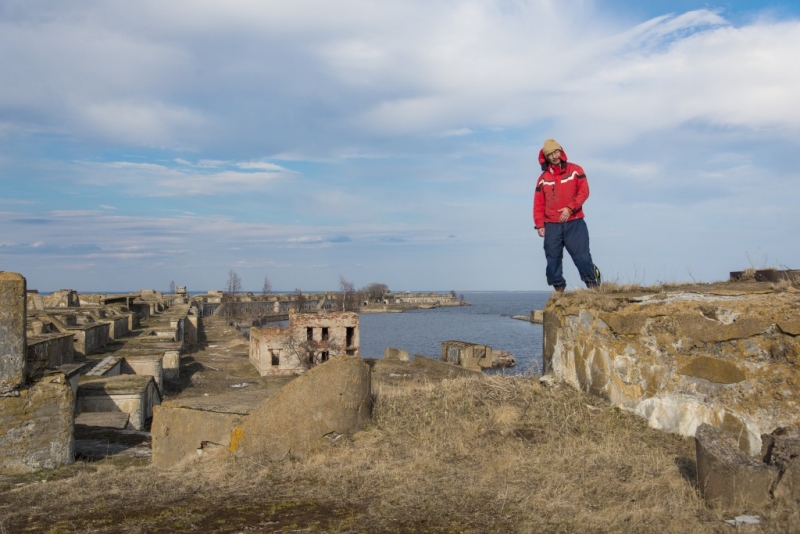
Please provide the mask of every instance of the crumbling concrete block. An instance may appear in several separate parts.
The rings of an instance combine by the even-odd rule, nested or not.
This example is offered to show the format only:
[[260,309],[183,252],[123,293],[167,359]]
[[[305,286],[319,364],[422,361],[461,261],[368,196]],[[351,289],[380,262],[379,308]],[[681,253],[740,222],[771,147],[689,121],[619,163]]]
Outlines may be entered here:
[[26,333],[26,301],[27,295],[25,278],[20,274],[0,271],[0,395],[8,392],[25,383],[25,369],[27,348]]
[[27,290],[27,302],[26,304],[27,310],[31,312],[44,311],[44,303],[42,298],[38,291],[39,290]]
[[459,365],[465,368],[475,370],[480,370],[486,367],[490,367],[493,360],[493,352],[491,347],[484,345],[455,340],[448,340],[441,343],[441,361]]
[[75,290],[69,289],[63,289],[52,292],[43,298],[45,308],[63,308],[80,307],[80,299],[78,294]]
[[209,448],[222,447],[230,451],[238,449],[238,440],[241,435],[244,418],[258,407],[266,398],[280,390],[281,386],[289,382],[293,377],[272,378],[268,383],[256,387],[252,387],[220,395],[171,400],[155,407],[151,428],[152,442],[152,463],[159,468],[168,468],[189,457],[195,457]]
[[121,374],[126,374],[145,375],[153,377],[157,386],[161,391],[163,379],[162,356],[158,354],[150,354],[141,352],[139,353],[123,353],[120,370]]
[[235,452],[247,457],[267,457],[273,460],[280,460],[288,456],[301,457],[342,437],[362,429],[371,416],[372,403],[370,367],[359,356],[344,356],[334,358],[309,370],[292,381],[266,400],[244,420]]
[[384,350],[384,359],[389,360],[410,361],[410,358],[408,352],[404,350],[394,348],[386,347]]
[[477,369],[471,369],[446,362],[434,360],[434,359],[421,355],[414,354],[413,364],[417,366],[433,369],[438,373],[445,373],[449,378],[453,378],[461,376],[468,376],[472,377],[478,375],[483,376],[482,371]]
[[707,424],[703,424],[698,427],[695,437],[698,484],[702,495],[709,505],[731,511],[743,511],[749,507],[761,508],[771,504],[771,491],[779,476],[779,469],[749,456],[740,451],[738,442],[735,437]]
[[172,350],[167,350],[163,353],[162,366],[163,377],[169,379],[177,379],[180,375],[180,360],[181,362],[180,353],[181,353],[180,349],[170,349]]
[[155,407],[153,421],[151,428],[152,442],[152,464],[160,468],[168,468],[186,458],[195,456],[210,445],[220,446],[230,449],[232,444],[236,445],[236,429],[240,429],[246,413],[237,413],[228,408],[224,411],[216,411],[197,405],[193,401],[199,399],[191,399],[187,402],[170,402]]
[[27,340],[26,375],[28,380],[35,380],[41,378],[46,370],[57,368],[63,365],[73,364],[74,358],[73,336],[69,334],[47,334],[36,336],[30,336]]
[[21,387],[17,390],[18,396],[0,397],[0,474],[12,475],[28,473],[41,469],[48,469],[72,463],[74,459],[74,439],[73,435],[74,401],[73,391],[63,374],[55,374],[31,385]]
[[192,345],[197,344],[198,338],[199,324],[199,317],[196,315],[187,315],[185,323],[185,343]]

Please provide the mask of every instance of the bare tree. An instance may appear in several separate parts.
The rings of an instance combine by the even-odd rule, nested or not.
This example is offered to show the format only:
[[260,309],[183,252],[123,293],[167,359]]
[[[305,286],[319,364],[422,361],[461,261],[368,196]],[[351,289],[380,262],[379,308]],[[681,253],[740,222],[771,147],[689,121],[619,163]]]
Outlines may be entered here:
[[234,270],[229,270],[228,279],[226,283],[225,290],[223,297],[223,304],[226,316],[231,317],[236,317],[238,314],[238,308],[236,300],[236,293],[242,290],[242,280]]
[[171,294],[175,294],[175,290],[176,288],[174,280],[170,282],[169,289],[169,293]]
[[234,270],[229,270],[228,279],[226,285],[226,289],[225,293],[228,295],[233,296],[242,289],[242,284],[241,279],[238,275]]
[[342,311],[354,311],[356,308],[356,292],[354,284],[340,275],[339,279],[340,283],[340,290],[338,306]]
[[262,294],[266,295],[272,291],[272,285],[268,277],[266,276],[265,276],[262,290]]
[[306,299],[301,290],[296,288],[295,303],[295,310],[298,312],[302,312],[304,308],[306,303]]
[[331,355],[335,356],[344,353],[341,343],[330,341],[318,341],[307,339],[302,340],[290,335],[286,341],[286,352],[296,357],[299,362],[307,369],[322,363]]
[[381,303],[385,294],[389,292],[389,288],[386,284],[378,283],[371,283],[360,290],[360,293],[363,294],[365,300],[367,300],[372,303]]

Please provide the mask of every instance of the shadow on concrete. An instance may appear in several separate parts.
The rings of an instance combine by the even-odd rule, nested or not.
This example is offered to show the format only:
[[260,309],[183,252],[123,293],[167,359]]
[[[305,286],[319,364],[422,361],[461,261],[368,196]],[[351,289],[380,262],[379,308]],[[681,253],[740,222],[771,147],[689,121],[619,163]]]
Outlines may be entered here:
[[123,456],[133,459],[149,460],[151,456],[151,435],[149,431],[149,420],[146,430],[141,431],[131,430],[123,430],[101,427],[76,424],[74,428],[75,436],[75,461],[94,462],[113,457]]
[[204,371],[206,369],[203,364],[197,361],[191,356],[181,356],[180,375],[176,378],[164,379],[162,385],[162,389],[165,396],[177,395],[193,385],[193,377],[196,373]]

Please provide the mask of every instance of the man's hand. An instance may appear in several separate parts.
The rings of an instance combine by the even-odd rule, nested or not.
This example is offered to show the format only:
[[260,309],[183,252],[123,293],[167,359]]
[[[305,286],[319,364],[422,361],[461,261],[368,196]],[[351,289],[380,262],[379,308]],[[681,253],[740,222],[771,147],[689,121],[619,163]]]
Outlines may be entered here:
[[545,228],[543,227],[537,228],[538,234],[540,237],[544,237],[545,233]]
[[565,207],[560,210],[561,214],[559,217],[559,222],[562,223],[566,222],[572,214],[572,211],[567,207]]

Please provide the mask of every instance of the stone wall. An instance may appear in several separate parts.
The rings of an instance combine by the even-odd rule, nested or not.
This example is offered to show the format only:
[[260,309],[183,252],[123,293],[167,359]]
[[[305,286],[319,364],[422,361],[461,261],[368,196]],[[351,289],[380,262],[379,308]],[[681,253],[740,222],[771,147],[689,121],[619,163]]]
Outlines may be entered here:
[[754,455],[761,451],[761,436],[779,427],[800,423],[800,292],[791,288],[782,292],[763,284],[728,283],[625,294],[578,291],[550,301],[544,310],[544,371],[575,387],[603,397],[615,405],[646,418],[652,427],[690,437],[703,422],[729,432],[738,438],[740,449]]

